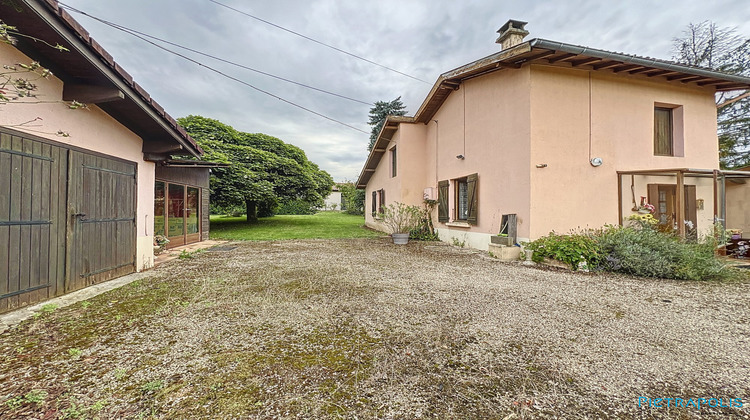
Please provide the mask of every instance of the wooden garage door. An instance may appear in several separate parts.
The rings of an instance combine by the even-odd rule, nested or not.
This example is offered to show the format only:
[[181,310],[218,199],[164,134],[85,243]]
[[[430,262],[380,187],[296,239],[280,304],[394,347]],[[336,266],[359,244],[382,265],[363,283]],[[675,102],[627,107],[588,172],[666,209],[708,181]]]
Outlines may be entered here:
[[135,271],[135,255],[136,167],[134,163],[72,150],[60,145],[3,132],[0,136],[0,313]]
[[0,313],[5,311],[63,293],[65,269],[66,202],[65,197],[67,174],[67,150],[45,143],[0,132]]
[[70,214],[68,264],[66,292],[78,289],[130,273],[135,271],[136,247],[135,215],[136,209],[136,169],[134,164],[75,151],[71,151],[69,165],[68,201]]

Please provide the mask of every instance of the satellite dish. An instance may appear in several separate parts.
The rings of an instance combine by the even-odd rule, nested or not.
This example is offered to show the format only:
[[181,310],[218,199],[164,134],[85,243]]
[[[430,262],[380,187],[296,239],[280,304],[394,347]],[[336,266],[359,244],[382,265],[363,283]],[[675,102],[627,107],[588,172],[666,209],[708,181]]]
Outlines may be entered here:
[[597,157],[596,157],[590,160],[591,165],[595,167],[601,166],[603,164],[603,160],[601,158]]

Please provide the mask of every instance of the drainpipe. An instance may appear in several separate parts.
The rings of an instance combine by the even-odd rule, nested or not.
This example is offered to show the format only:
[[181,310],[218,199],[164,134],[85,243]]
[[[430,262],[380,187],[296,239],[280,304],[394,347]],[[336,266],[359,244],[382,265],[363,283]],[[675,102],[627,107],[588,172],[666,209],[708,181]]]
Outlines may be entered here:
[[676,199],[677,203],[676,208],[676,217],[678,226],[678,230],[680,237],[684,239],[686,235],[685,226],[685,217],[684,212],[685,202],[684,179],[684,173],[681,171],[677,171],[677,195]]

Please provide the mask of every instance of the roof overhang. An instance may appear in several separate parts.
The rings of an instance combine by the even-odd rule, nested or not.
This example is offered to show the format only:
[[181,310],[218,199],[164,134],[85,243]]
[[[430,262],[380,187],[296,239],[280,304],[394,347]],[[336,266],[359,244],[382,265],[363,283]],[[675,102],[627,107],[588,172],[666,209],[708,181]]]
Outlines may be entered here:
[[729,179],[741,179],[750,178],[750,172],[746,171],[742,169],[738,170],[702,169],[690,168],[672,168],[670,169],[653,169],[639,170],[617,171],[618,175],[658,176],[672,176],[679,173],[686,177],[693,177],[706,178],[721,177]]
[[119,122],[143,139],[143,154],[178,155],[199,157],[203,152],[199,146],[175,120],[140,86],[133,79],[66,11],[60,8],[56,0],[19,0],[0,3],[3,22],[17,28],[19,32],[36,38],[53,45],[57,43],[67,48],[70,52],[62,52],[30,39],[19,37],[16,46],[22,52],[53,72],[64,84],[63,99],[96,105]]
[[537,64],[597,71],[633,76],[647,80],[657,80],[684,86],[689,85],[723,91],[750,90],[750,77],[727,74],[704,68],[689,66],[668,61],[601,50],[542,39],[534,39],[447,72],[440,76],[415,116],[417,122],[428,123],[453,89],[457,89],[463,81],[486,74],[507,69],[518,69],[527,64]]
[[580,69],[626,75],[645,80],[654,80],[682,86],[693,86],[720,91],[750,90],[750,77],[727,74],[703,68],[684,65],[668,61],[601,50],[537,38],[467,64],[442,74],[437,80],[417,112],[407,121],[400,121],[389,118],[392,123],[388,131],[382,130],[359,178],[356,188],[364,188],[369,180],[383,155],[378,146],[383,135],[388,142],[400,122],[419,122],[425,124],[430,122],[452,91],[457,90],[463,81],[498,71],[518,69],[526,65],[533,64]]
[[193,168],[225,168],[230,166],[230,164],[195,160],[186,160],[172,159],[168,159],[159,163],[161,166],[170,167]]
[[394,116],[388,116],[385,121],[374,145],[370,153],[363,169],[358,178],[356,186],[359,190],[365,188],[371,177],[378,165],[382,157],[387,152],[387,147],[394,135],[398,130],[400,124],[404,122],[409,123],[414,123],[414,117]]

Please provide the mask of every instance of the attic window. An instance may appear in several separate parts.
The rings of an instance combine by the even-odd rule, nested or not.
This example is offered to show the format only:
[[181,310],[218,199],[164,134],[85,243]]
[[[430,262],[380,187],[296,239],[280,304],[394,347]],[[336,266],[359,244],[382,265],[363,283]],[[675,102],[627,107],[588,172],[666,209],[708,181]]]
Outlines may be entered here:
[[654,112],[654,155],[661,156],[674,156],[673,147],[673,113],[671,108],[655,107]]
[[655,103],[654,108],[654,156],[674,156],[679,157],[684,156],[684,116],[683,107],[679,105]]

